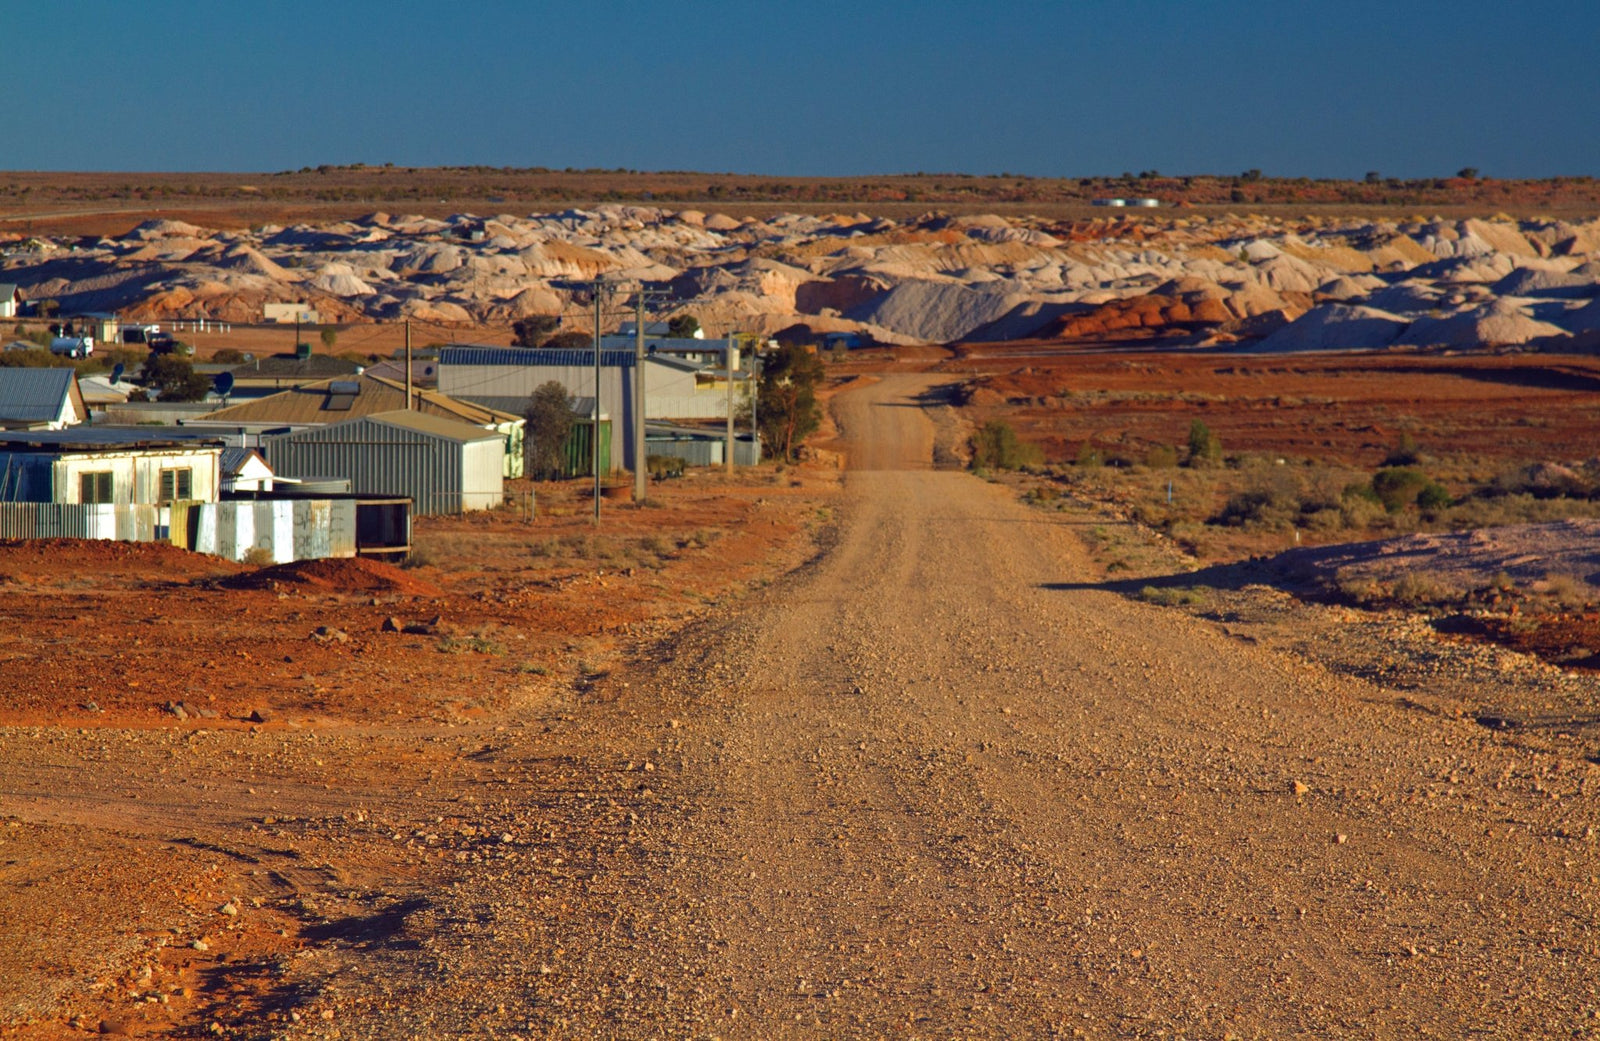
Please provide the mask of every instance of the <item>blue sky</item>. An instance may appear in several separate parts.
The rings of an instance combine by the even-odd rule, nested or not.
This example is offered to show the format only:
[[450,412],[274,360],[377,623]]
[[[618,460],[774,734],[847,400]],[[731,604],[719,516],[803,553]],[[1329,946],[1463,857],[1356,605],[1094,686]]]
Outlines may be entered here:
[[1498,178],[1600,173],[1600,2],[1411,2],[948,2],[933,0],[540,4],[508,2],[120,0],[1,4],[9,95],[0,107],[0,169],[273,171],[323,163],[593,167],[828,176],[922,171],[1082,176],[1154,169],[1166,173],[1233,173],[1252,167],[1280,177],[1443,176],[1469,165]]

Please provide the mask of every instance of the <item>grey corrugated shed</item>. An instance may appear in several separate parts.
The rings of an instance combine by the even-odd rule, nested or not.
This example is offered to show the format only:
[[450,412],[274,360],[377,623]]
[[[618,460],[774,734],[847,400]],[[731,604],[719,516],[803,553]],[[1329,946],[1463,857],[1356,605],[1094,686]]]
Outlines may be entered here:
[[[8,368],[0,370],[0,421],[21,422],[52,422],[60,416],[65,401],[70,395],[75,373],[71,368],[42,368],[36,369]],[[5,287],[0,284],[0,295]]]
[[411,497],[417,515],[447,513],[498,506],[503,498],[504,435],[482,428],[413,412],[398,411],[378,414],[262,439],[267,462],[281,477],[349,476],[354,494]]

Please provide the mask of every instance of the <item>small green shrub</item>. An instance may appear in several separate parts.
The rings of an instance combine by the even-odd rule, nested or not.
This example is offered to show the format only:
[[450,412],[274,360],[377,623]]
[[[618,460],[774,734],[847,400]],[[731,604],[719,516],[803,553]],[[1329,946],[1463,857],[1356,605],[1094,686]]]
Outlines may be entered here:
[[1222,448],[1220,440],[1203,421],[1197,418],[1191,424],[1188,439],[1188,466],[1199,467],[1214,465],[1220,462],[1222,457]]
[[1139,596],[1144,601],[1165,606],[1202,606],[1209,603],[1211,590],[1202,586],[1180,587],[1156,587],[1147,585],[1140,589]]
[[1416,502],[1421,492],[1432,484],[1429,478],[1419,470],[1407,467],[1392,467],[1379,470],[1374,476],[1371,485],[1373,492],[1389,513],[1396,513]]
[[1021,441],[1009,424],[999,420],[990,420],[974,434],[971,443],[973,468],[1007,469],[1012,470],[1038,465],[1042,460],[1042,452],[1038,446]]
[[667,479],[681,477],[685,471],[685,462],[682,458],[665,455],[652,454],[647,456],[647,471],[651,477],[659,479]]
[[1176,467],[1178,463],[1178,456],[1177,451],[1173,446],[1159,445],[1148,450],[1144,458],[1144,464],[1153,469],[1164,469]]
[[1429,511],[1435,511],[1447,508],[1455,502],[1453,498],[1445,487],[1437,482],[1430,481],[1418,494],[1416,501],[1419,508]]

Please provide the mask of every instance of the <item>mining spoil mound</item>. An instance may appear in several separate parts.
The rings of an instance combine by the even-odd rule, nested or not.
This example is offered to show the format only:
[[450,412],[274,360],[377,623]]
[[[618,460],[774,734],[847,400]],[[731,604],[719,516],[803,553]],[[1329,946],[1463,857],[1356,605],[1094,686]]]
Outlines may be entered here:
[[299,561],[271,566],[229,578],[219,584],[227,588],[274,591],[287,586],[310,590],[333,592],[385,593],[429,597],[445,595],[439,587],[410,575],[395,566],[371,559],[357,557]]
[[118,541],[95,539],[48,538],[44,539],[0,539],[0,580],[47,582],[67,578],[79,581],[102,579],[177,580],[236,573],[241,566],[223,558],[193,552],[167,543]]

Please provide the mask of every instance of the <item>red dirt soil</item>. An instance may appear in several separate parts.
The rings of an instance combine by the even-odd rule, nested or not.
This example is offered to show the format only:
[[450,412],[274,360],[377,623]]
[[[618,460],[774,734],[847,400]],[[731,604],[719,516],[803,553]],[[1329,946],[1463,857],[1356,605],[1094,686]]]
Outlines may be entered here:
[[1394,352],[1288,355],[1129,352],[1099,353],[1042,343],[973,347],[966,357],[939,367],[967,377],[987,407],[970,410],[978,421],[996,416],[1010,421],[1024,439],[1040,444],[1051,461],[1069,461],[1086,440],[1101,450],[1140,456],[1152,445],[1183,445],[1192,420],[1201,419],[1220,437],[1225,450],[1271,453],[1362,465],[1378,465],[1405,431],[1432,454],[1480,458],[1485,461],[1581,459],[1593,454],[1600,443],[1600,358],[1579,355]]
[[267,567],[225,579],[219,584],[227,588],[277,591],[282,586],[294,586],[317,590],[355,592],[389,593],[423,597],[436,597],[445,595],[442,589],[432,583],[420,580],[394,565],[367,558],[336,558],[330,559],[300,561]]

